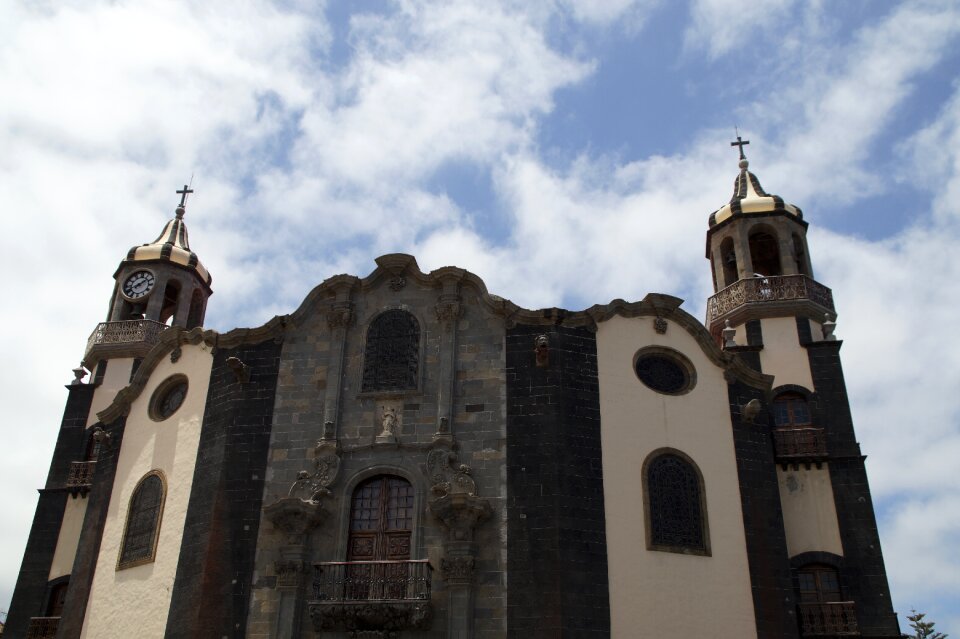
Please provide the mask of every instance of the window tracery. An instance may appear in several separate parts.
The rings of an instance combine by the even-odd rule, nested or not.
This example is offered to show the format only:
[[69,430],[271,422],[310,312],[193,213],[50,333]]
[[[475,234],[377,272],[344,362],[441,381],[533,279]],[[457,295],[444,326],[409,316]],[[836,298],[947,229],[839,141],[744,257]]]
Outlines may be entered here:
[[365,392],[415,390],[418,386],[420,335],[419,321],[410,313],[399,309],[393,309],[385,312],[376,317],[370,325],[367,334],[361,390]]
[[649,547],[653,549],[706,554],[708,550],[705,522],[705,512],[699,473],[693,464],[676,453],[659,453],[646,464],[645,480]]
[[159,471],[152,471],[141,480],[131,496],[118,564],[118,569],[130,567],[153,561],[155,557],[157,541],[165,498],[165,483]]

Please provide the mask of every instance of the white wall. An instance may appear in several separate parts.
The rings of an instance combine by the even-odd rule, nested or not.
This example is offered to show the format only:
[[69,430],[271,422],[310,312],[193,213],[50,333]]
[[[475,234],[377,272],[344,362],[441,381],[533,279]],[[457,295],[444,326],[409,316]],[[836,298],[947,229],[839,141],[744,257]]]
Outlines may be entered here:
[[[655,333],[651,317],[627,319],[617,316],[599,325],[597,337],[605,507],[612,632],[613,638],[658,637],[757,637],[726,383],[722,371],[707,358],[694,338],[683,328],[671,322],[665,335]],[[646,550],[641,469],[647,454],[664,446],[679,449],[695,461],[704,477],[711,557]],[[642,384],[633,371],[633,357],[638,350],[651,344],[674,348],[690,359],[697,371],[697,386],[687,394],[676,396],[658,394]]]
[[[142,393],[133,403],[127,420],[106,522],[81,636],[93,639],[127,639],[133,634],[142,637],[163,637],[182,539],[183,527],[191,489],[212,359],[209,349],[202,344],[197,346],[183,345],[181,357],[175,364],[165,357],[153,372]],[[117,571],[116,567],[130,498],[133,490],[142,477],[152,470],[160,470],[165,475],[167,487],[155,562]],[[162,422],[155,422],[148,416],[147,409],[153,393],[159,384],[175,373],[188,376],[189,386],[184,403],[174,415]]]
[[823,551],[843,556],[843,552],[829,471],[825,463],[821,468],[778,469],[778,478],[788,552],[791,557],[807,551]]

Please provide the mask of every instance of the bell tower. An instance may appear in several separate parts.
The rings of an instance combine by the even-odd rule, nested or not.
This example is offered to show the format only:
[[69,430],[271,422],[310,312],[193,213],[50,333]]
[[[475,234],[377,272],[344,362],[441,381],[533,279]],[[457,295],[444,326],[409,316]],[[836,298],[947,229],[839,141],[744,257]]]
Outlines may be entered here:
[[809,319],[817,325],[811,328],[816,332],[832,331],[834,310],[831,290],[815,281],[807,245],[806,232],[808,224],[804,221],[800,208],[764,191],[755,175],[751,172],[742,147],[750,142],[739,137],[730,145],[739,147],[739,173],[735,179],[733,195],[728,203],[710,215],[706,246],[706,256],[711,262],[715,295],[708,300],[707,327],[717,340],[727,325],[740,333],[748,322],[771,317],[793,317]]
[[91,370],[102,359],[118,357],[142,357],[152,346],[160,332],[169,325],[190,329],[202,325],[208,299],[212,294],[210,274],[190,248],[184,219],[187,196],[194,191],[186,186],[175,192],[181,196],[173,219],[167,222],[159,236],[152,242],[132,247],[113,275],[116,282],[106,322],[102,322],[90,337],[84,358],[84,365]]

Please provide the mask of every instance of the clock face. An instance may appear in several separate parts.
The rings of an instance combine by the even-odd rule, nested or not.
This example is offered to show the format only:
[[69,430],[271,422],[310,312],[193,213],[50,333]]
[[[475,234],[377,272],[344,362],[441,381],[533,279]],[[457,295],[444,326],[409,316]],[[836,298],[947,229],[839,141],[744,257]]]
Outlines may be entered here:
[[155,283],[155,276],[150,272],[145,270],[141,270],[133,273],[125,280],[122,286],[122,291],[125,296],[130,299],[135,300],[143,297],[150,293]]

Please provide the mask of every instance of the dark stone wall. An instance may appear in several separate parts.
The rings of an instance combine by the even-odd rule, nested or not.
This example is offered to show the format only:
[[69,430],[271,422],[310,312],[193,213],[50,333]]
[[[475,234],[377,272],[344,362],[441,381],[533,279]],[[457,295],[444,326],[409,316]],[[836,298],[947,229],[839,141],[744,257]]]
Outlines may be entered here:
[[729,385],[729,397],[744,522],[744,528],[758,636],[765,639],[782,638],[796,639],[799,635],[795,598],[786,542],[772,439],[766,412],[762,412],[751,424],[743,420],[740,407],[753,399],[764,400],[763,391],[736,381]]
[[[185,521],[183,538],[165,637],[244,637],[258,530],[279,362],[280,344],[271,340],[260,344],[217,350],[214,357],[191,494]],[[250,381],[241,384],[226,363],[227,358],[235,356],[250,367]]]
[[[813,380],[818,400],[819,425],[825,429],[829,459],[829,468],[844,554],[843,566],[840,572],[841,586],[845,598],[856,602],[857,617],[862,636],[900,637],[899,625],[893,609],[864,462],[854,431],[839,353],[842,342],[836,341],[806,342]],[[800,338],[802,344],[805,336],[801,331]]]
[[126,418],[122,418],[104,428],[109,436],[109,445],[101,447],[92,481],[84,520],[80,535],[68,590],[57,635],[58,639],[72,639],[80,636],[93,579],[114,483],[116,468],[123,437]]
[[40,492],[37,508],[27,543],[19,576],[15,587],[5,628],[7,637],[21,637],[25,635],[30,616],[43,616],[46,599],[48,577],[59,534],[68,493],[65,488],[71,462],[83,459],[85,425],[96,386],[92,384],[67,385],[68,396],[45,487]]
[[[610,624],[601,450],[599,398],[595,335],[587,329],[520,325],[507,331],[506,366],[507,384],[508,584],[508,637],[609,637]],[[533,340],[542,333],[550,339],[549,367],[536,366]]]

